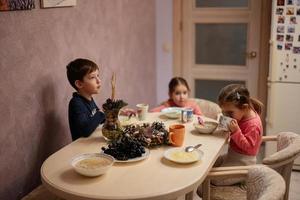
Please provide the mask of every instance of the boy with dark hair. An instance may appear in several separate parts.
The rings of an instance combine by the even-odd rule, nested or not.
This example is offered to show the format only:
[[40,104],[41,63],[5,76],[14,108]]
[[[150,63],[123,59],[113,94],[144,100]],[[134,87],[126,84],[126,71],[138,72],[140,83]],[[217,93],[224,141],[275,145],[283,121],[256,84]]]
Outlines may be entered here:
[[72,87],[77,91],[73,93],[73,96],[69,103],[69,109],[68,114],[69,120],[69,124],[73,141],[81,137],[86,137],[90,136],[93,131],[97,128],[97,126],[105,121],[105,117],[104,113],[100,111],[92,97],[94,94],[98,94],[101,86],[101,81],[99,75],[99,69],[97,65],[93,62],[86,59],[79,58],[67,64],[67,76],[69,81]]

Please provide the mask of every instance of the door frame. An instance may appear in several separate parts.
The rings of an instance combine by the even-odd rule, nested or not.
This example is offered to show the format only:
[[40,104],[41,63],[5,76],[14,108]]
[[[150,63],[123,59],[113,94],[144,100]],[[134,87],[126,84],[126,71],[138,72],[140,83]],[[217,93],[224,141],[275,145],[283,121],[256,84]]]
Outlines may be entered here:
[[[259,58],[259,62],[258,75],[259,73],[258,81],[257,96],[260,101],[265,105],[262,114],[262,121],[265,126],[266,107],[267,99],[267,84],[269,65],[269,44],[271,28],[271,20],[272,0],[261,0],[261,15],[260,22],[261,20],[260,31]],[[183,0],[173,0],[173,76],[183,76],[182,68],[183,64],[183,58],[182,60],[183,54],[182,50],[183,44],[183,33],[182,35],[183,27]]]

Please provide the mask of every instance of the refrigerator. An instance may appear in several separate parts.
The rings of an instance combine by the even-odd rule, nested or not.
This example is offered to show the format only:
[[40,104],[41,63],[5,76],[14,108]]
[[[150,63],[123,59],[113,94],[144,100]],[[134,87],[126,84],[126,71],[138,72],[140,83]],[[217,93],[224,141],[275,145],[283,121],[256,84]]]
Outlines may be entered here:
[[[300,0],[273,0],[272,5],[271,39],[270,42],[270,62],[268,80],[268,98],[267,105],[266,128],[266,135],[274,135],[283,131],[291,131],[300,134]],[[271,153],[276,151],[276,145],[269,141],[266,145],[266,155],[270,155]],[[300,157],[294,162],[294,169],[300,170]]]

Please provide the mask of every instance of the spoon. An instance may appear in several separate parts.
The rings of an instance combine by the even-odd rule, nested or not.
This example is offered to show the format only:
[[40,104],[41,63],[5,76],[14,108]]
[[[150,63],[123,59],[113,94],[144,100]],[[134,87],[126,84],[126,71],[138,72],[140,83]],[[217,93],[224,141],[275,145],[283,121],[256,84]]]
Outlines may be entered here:
[[202,147],[202,144],[198,144],[194,146],[188,146],[185,148],[185,152],[191,152],[200,147],[201,145]]

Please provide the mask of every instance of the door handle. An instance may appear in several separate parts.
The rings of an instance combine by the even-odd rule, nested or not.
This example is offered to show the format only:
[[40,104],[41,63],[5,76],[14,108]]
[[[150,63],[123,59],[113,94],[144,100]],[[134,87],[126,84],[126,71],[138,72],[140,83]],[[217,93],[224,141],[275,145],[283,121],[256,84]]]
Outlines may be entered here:
[[257,52],[255,51],[250,51],[252,52],[247,52],[246,54],[247,58],[252,59],[257,57]]

